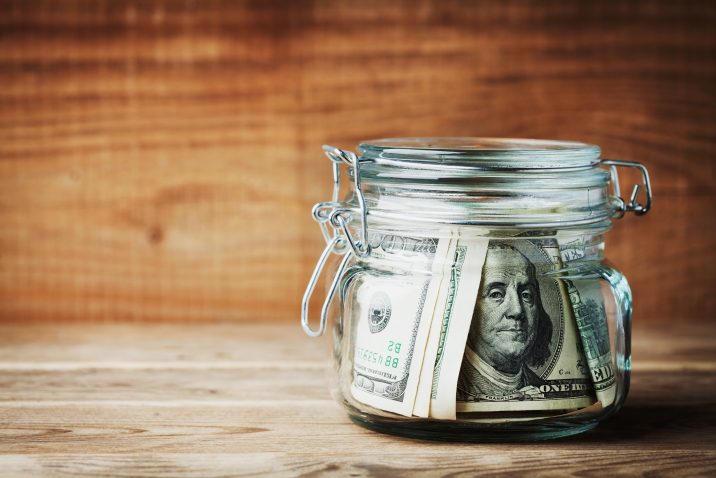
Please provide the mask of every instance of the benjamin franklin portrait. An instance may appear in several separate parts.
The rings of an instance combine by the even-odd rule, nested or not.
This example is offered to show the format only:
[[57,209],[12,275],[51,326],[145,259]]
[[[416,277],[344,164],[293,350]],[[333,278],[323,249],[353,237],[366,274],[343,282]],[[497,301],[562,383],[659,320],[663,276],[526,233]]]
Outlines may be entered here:
[[544,364],[551,356],[550,343],[553,325],[543,306],[535,266],[527,257],[508,243],[491,242],[488,249],[477,299],[457,386],[457,401],[498,400],[502,397],[510,396],[514,399],[539,398],[543,396],[538,387],[546,382],[533,370]]

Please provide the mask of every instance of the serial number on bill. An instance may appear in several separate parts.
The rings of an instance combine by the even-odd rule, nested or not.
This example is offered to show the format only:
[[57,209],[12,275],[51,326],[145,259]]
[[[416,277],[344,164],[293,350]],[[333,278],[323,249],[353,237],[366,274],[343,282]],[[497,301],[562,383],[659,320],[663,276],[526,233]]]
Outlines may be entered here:
[[[378,364],[388,367],[394,368],[398,368],[400,361],[399,357],[393,354],[382,353],[360,347],[356,347],[356,359],[365,362],[365,363]],[[389,352],[398,353],[401,347],[398,345],[397,350],[393,342],[388,348]]]

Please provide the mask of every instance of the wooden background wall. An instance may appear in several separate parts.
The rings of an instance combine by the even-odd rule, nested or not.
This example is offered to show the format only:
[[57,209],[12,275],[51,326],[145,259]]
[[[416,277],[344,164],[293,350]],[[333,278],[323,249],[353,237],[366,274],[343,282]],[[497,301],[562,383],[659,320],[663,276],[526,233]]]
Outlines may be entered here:
[[1,0],[0,5],[0,320],[286,320],[297,321],[300,298],[322,243],[308,212],[312,204],[329,196],[329,164],[319,151],[322,142],[350,148],[366,138],[425,135],[473,135],[573,139],[600,144],[608,157],[645,161],[653,176],[655,199],[653,214],[620,221],[609,236],[608,255],[629,276],[635,293],[637,321],[714,320],[716,301],[716,3],[711,1],[507,1],[503,2],[435,1],[74,1]]

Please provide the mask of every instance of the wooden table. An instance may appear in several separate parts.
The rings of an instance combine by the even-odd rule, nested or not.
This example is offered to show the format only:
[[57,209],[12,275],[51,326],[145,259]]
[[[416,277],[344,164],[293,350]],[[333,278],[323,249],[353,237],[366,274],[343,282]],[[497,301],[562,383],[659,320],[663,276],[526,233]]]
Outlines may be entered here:
[[716,348],[711,324],[671,327],[652,325],[635,329],[633,387],[623,412],[590,433],[554,442],[498,445],[431,443],[377,434],[354,425],[330,397],[327,386],[328,341],[307,339],[297,325],[96,325],[68,324],[0,325],[0,476],[123,476],[220,477],[271,473],[279,475],[417,476],[441,474],[554,476],[558,474],[581,476],[716,476]]

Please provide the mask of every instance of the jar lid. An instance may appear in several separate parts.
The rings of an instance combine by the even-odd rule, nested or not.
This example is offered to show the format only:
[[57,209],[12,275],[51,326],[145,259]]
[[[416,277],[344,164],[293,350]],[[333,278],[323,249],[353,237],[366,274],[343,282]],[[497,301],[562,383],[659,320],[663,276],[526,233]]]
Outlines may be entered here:
[[371,160],[377,164],[396,167],[424,169],[430,168],[480,171],[478,170],[565,169],[590,167],[598,163],[601,151],[599,146],[577,142],[529,139],[496,138],[458,137],[456,138],[395,138],[366,141],[359,145],[359,151],[362,159]]

